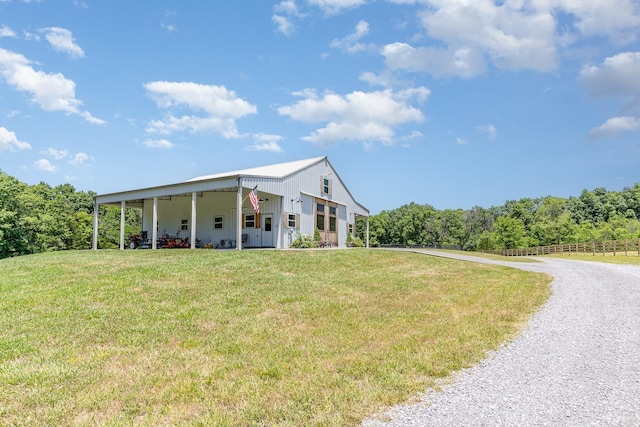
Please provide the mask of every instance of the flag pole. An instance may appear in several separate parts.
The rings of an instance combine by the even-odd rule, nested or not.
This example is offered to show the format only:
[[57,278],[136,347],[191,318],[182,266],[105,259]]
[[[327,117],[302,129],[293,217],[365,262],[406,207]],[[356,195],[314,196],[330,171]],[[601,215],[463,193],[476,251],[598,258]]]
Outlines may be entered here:
[[[249,196],[250,193],[248,193],[247,196],[245,196],[241,203],[242,204],[246,201]],[[256,190],[258,186],[257,184],[250,192],[252,192]]]

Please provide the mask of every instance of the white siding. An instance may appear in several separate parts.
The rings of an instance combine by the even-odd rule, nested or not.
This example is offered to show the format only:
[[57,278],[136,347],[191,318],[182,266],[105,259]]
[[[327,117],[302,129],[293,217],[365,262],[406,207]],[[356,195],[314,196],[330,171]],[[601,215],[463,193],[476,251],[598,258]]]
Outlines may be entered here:
[[[223,241],[235,240],[237,235],[237,192],[238,178],[242,187],[243,214],[253,213],[253,209],[246,197],[251,189],[257,186],[258,196],[263,199],[260,207],[261,214],[272,215],[273,246],[287,248],[298,232],[313,235],[315,228],[315,197],[338,204],[337,232],[339,246],[345,246],[347,234],[347,223],[353,223],[356,215],[368,216],[368,211],[355,201],[327,159],[319,158],[273,166],[274,171],[284,167],[304,167],[282,178],[272,176],[225,176],[157,187],[96,196],[96,204],[113,204],[128,201],[132,207],[142,201],[143,229],[151,239],[153,232],[152,228],[153,214],[153,198],[158,196],[158,236],[165,234],[182,238],[189,237],[194,226],[191,222],[191,194],[196,192],[196,238],[203,243],[219,244]],[[258,227],[241,231],[248,236],[244,246],[263,246],[262,220]],[[283,225],[283,214],[300,214],[299,228],[293,228]],[[321,181],[324,176],[331,180],[331,194],[325,194],[322,189]],[[214,229],[214,217],[222,217],[223,229]],[[189,229],[181,230],[183,220],[187,221]]]

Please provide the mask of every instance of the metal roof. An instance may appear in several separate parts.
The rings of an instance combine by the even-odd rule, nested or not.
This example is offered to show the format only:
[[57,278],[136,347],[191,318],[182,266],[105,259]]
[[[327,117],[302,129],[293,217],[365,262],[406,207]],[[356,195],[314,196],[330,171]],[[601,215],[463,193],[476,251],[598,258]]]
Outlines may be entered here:
[[304,169],[325,159],[325,157],[320,157],[263,166],[239,170],[215,174],[200,176],[188,180],[185,182],[193,182],[197,181],[210,180],[241,176],[248,176],[280,179]]

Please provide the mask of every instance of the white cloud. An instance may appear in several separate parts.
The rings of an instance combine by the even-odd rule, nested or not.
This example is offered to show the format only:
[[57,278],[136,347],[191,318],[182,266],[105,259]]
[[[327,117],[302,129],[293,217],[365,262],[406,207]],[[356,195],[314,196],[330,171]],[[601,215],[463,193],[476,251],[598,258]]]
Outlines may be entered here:
[[278,4],[274,6],[274,11],[285,14],[291,16],[304,17],[304,14],[300,13],[295,0],[283,0]]
[[70,159],[69,163],[74,166],[79,166],[84,164],[88,162],[89,161],[93,160],[93,158],[87,154],[83,152],[78,152],[80,153],[75,154],[71,160]]
[[34,167],[37,169],[44,171],[53,173],[57,172],[57,167],[53,165],[46,159],[41,159],[34,162]]
[[636,117],[615,117],[607,120],[605,123],[598,127],[593,129],[589,132],[589,139],[598,139],[616,136],[618,133],[636,131],[640,130],[640,118]]
[[608,58],[599,66],[586,66],[581,72],[579,78],[580,82],[584,84],[590,94],[597,97],[610,96],[616,96],[629,99],[631,104],[640,106],[640,70],[640,52],[624,52]]
[[350,54],[352,54],[367,50],[378,50],[374,44],[368,45],[358,42],[369,33],[369,25],[366,21],[362,20],[358,22],[355,28],[355,32],[341,39],[335,39],[330,43],[330,47],[341,49]]
[[276,14],[272,16],[272,20],[277,26],[278,31],[287,36],[292,34],[295,30],[295,26],[290,19],[284,16]]
[[263,134],[261,133],[253,135],[254,143],[247,148],[248,150],[259,151],[266,151],[278,153],[283,152],[282,148],[278,142],[283,139],[281,135]]
[[307,90],[293,94],[304,99],[292,105],[278,108],[279,114],[289,116],[294,120],[311,123],[326,122],[326,126],[315,131],[302,139],[320,145],[327,145],[345,141],[358,141],[364,144],[375,142],[380,142],[384,144],[391,144],[395,142],[394,128],[400,125],[408,123],[418,123],[424,121],[424,116],[421,111],[409,103],[414,100],[420,102],[424,101],[429,94],[429,90],[423,87],[419,87],[406,91],[394,92],[390,90],[367,92],[356,91],[344,96],[330,92],[326,93],[320,98],[314,90]]
[[576,20],[574,27],[584,36],[600,36],[611,37],[614,41],[629,42],[637,40],[637,29],[640,25],[640,8],[637,1],[629,0],[556,0],[555,4],[559,9],[574,16]]
[[59,160],[64,159],[69,157],[69,152],[66,150],[58,150],[50,147],[46,150],[41,152],[42,154],[46,154],[55,159],[55,160]]
[[[625,110],[640,110],[640,81],[638,77],[640,73],[640,52],[625,52],[606,58],[600,66],[586,66],[580,73],[579,80],[590,95],[598,98],[605,97],[612,97],[621,99],[625,104]],[[613,136],[621,132],[638,130],[640,125],[640,118],[627,116],[612,117],[600,126],[591,130],[588,135],[590,139],[598,139]]]
[[[549,71],[556,68],[556,21],[550,10],[536,9],[521,1],[508,1],[497,4],[492,1],[434,0],[429,2],[434,7],[419,14],[421,21],[429,37],[445,43],[449,58],[455,58],[454,53],[467,52],[466,56],[489,59],[496,68],[513,70],[528,69],[540,71]],[[473,70],[482,71],[482,67],[475,66]]]
[[161,27],[169,32],[176,32],[177,30],[177,26],[170,24],[161,23]]
[[16,38],[17,36],[15,32],[10,28],[5,25],[1,26],[0,27],[0,37],[7,37]]
[[75,97],[75,83],[60,73],[51,74],[35,70],[28,59],[22,55],[0,48],[0,74],[9,84],[18,90],[30,93],[32,97],[32,101],[46,111],[62,111],[68,114],[74,114],[83,117],[88,123],[103,125],[107,122],[93,116],[88,112],[80,109],[82,102]]
[[273,142],[261,142],[263,143],[256,142],[247,148],[250,150],[257,151],[268,151],[272,152],[279,153],[283,151],[280,145],[276,142],[271,141]]
[[165,16],[165,20],[160,23],[161,27],[169,32],[174,32],[178,31],[178,27],[176,25],[169,23],[167,23],[167,20],[171,20],[176,18],[177,14],[175,11],[167,10],[166,10],[164,14]]
[[405,42],[389,43],[382,49],[388,69],[428,73],[438,77],[449,77],[453,76],[470,77],[483,73],[491,66],[506,70],[530,70],[548,72],[558,68],[558,47],[564,48],[590,37],[606,37],[618,44],[637,42],[640,25],[640,4],[635,0],[503,0],[499,1],[481,0],[387,0],[388,2],[403,5],[421,5],[425,9],[418,14],[429,41],[422,45],[410,45]]
[[457,139],[456,137],[456,143],[459,145],[463,145],[467,144],[467,140],[466,140],[462,138],[458,137]]
[[17,150],[32,149],[29,143],[21,141],[18,139],[14,132],[10,131],[5,128],[0,126],[0,151],[13,151]]
[[355,8],[363,5],[368,2],[365,0],[308,0],[308,3],[319,7],[324,13],[329,14],[337,14],[345,10]]
[[24,39],[28,41],[34,41],[39,42],[41,38],[40,37],[38,34],[29,32],[25,30],[23,30]]
[[176,146],[175,145],[175,144],[170,141],[166,139],[148,139],[143,142],[143,146],[144,145],[149,148],[170,149]]
[[177,117],[171,112],[162,120],[153,120],[148,123],[147,132],[166,135],[186,131],[194,133],[207,132],[217,133],[227,138],[237,137],[238,133],[235,121],[240,118],[257,112],[257,107],[238,97],[233,90],[227,90],[224,86],[206,85],[190,82],[174,82],[158,81],[145,84],[144,86],[150,96],[160,108],[171,110],[180,109],[186,109],[190,112],[202,112],[205,116],[187,115]]
[[277,26],[277,30],[287,36],[292,34],[296,28],[294,21],[305,17],[306,15],[300,12],[296,3],[295,0],[284,0],[274,6],[274,15],[272,16],[272,20]]
[[65,28],[53,27],[39,29],[41,32],[45,34],[45,37],[54,49],[54,50],[65,53],[72,57],[77,58],[84,57],[84,51],[75,42],[71,31]]
[[[56,160],[60,160],[69,159],[68,163],[74,166],[79,166],[93,159],[93,158],[84,152],[80,152],[72,156],[68,150],[60,150],[49,147],[47,150],[41,151],[41,154],[44,154]],[[53,166],[44,159],[42,159],[37,162],[39,166],[37,167],[44,170],[55,171],[57,170],[57,167]]]
[[385,59],[385,65],[392,70],[402,70],[428,73],[436,77],[451,77],[455,76],[466,77],[472,77],[485,71],[487,67],[481,53],[477,50],[462,48],[456,50],[428,47],[420,47],[416,48],[406,43],[397,42],[383,46],[382,53]]
[[494,139],[497,135],[497,128],[492,124],[487,124],[489,125],[478,126],[477,125],[476,130],[489,136],[489,138]]

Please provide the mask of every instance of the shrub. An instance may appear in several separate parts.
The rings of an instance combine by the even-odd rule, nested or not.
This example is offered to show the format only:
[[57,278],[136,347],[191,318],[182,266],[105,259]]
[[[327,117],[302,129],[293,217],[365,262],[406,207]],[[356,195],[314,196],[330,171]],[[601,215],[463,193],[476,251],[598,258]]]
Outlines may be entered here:
[[314,240],[314,237],[310,235],[303,235],[298,232],[295,240],[291,243],[290,248],[318,248],[318,242]]
[[355,236],[355,237],[350,234],[347,235],[346,243],[347,247],[364,247],[365,245],[364,243],[359,237]]

